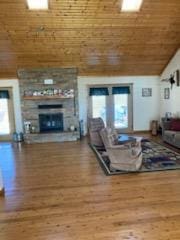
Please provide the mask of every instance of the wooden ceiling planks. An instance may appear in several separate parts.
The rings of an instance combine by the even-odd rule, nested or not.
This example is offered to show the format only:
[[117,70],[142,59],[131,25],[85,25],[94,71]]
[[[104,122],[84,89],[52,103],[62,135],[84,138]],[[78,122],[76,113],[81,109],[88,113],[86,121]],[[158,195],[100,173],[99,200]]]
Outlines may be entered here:
[[124,13],[120,12],[121,0],[95,0],[50,0],[50,9],[47,11],[28,11],[26,4],[26,0],[0,0],[0,77],[15,77],[18,68],[51,67],[79,67],[79,75],[153,75],[160,74],[168,62],[175,52],[180,46],[180,0],[144,0],[140,11],[136,13]]

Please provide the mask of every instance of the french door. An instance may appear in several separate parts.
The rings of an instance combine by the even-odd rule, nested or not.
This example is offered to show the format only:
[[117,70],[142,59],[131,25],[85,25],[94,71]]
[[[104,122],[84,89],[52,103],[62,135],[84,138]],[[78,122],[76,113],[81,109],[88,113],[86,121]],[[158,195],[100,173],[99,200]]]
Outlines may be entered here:
[[103,120],[106,126],[107,124],[107,100],[106,96],[92,96],[91,103],[91,114],[93,118],[101,117]]
[[14,118],[13,106],[12,93],[12,89],[10,88],[0,88],[0,141],[9,140],[13,139],[12,138],[12,135],[15,129]]
[[[96,89],[101,89],[106,87],[108,90],[108,94],[100,95],[94,95],[90,96],[89,107],[89,116],[94,118],[97,117],[101,117],[104,121],[105,125],[116,129],[120,132],[125,133],[131,132],[133,130],[133,126],[132,122],[133,122],[132,94],[132,86],[131,84],[129,85],[117,85],[113,86],[109,85],[96,86]],[[124,89],[129,89],[127,93]],[[93,86],[89,88],[93,88],[95,86]],[[114,91],[114,90],[118,90],[119,91]]]

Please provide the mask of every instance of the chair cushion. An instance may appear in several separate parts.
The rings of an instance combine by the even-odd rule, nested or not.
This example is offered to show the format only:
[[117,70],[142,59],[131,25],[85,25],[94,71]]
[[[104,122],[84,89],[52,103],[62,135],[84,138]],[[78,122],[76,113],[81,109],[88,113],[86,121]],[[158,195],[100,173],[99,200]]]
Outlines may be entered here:
[[165,130],[164,133],[164,135],[170,137],[174,137],[176,133],[176,131],[169,130]]
[[118,135],[116,131],[109,127],[106,127],[107,136],[111,145],[117,145],[118,143]]
[[89,130],[90,140],[91,144],[97,146],[102,147],[103,145],[102,138],[101,140],[100,134],[100,130],[104,128],[104,123],[102,119],[100,118],[90,118],[89,121]]
[[110,141],[112,145],[118,145],[119,144],[117,136],[115,133],[111,133],[113,134],[108,135],[109,141]]
[[104,124],[103,120],[100,118],[90,118],[89,121],[89,128],[91,132],[94,131],[94,132],[99,131],[105,127]]
[[104,145],[100,136],[99,132],[89,132],[90,137],[90,141],[92,145],[94,145],[98,147],[103,147]]
[[180,131],[180,119],[172,119],[170,125],[170,129],[174,131]]

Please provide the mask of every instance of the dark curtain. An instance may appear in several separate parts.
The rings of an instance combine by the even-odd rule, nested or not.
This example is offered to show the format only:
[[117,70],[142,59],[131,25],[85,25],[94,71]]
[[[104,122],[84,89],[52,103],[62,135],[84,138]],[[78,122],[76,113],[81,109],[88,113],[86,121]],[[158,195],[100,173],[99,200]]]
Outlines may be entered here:
[[130,94],[130,87],[126,86],[122,86],[120,87],[113,87],[112,90],[112,94]]
[[9,98],[9,94],[8,90],[0,90],[0,99],[9,99],[10,97]]
[[104,96],[109,95],[108,88],[90,88],[89,92],[89,96]]

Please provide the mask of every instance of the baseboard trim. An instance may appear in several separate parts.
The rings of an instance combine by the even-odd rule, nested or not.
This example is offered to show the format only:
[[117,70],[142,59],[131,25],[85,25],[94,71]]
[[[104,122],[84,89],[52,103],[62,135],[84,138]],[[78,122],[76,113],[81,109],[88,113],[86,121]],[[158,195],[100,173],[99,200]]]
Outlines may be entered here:
[[[138,131],[134,130],[132,131],[131,131],[127,133],[120,132],[119,134],[147,134],[151,133],[151,130],[136,130]],[[89,137],[88,133],[84,135],[83,134],[82,138],[87,137]]]
[[151,133],[151,130],[144,130],[142,131],[133,131],[133,134],[138,134],[138,133],[142,134],[146,134],[149,133],[147,134]]

